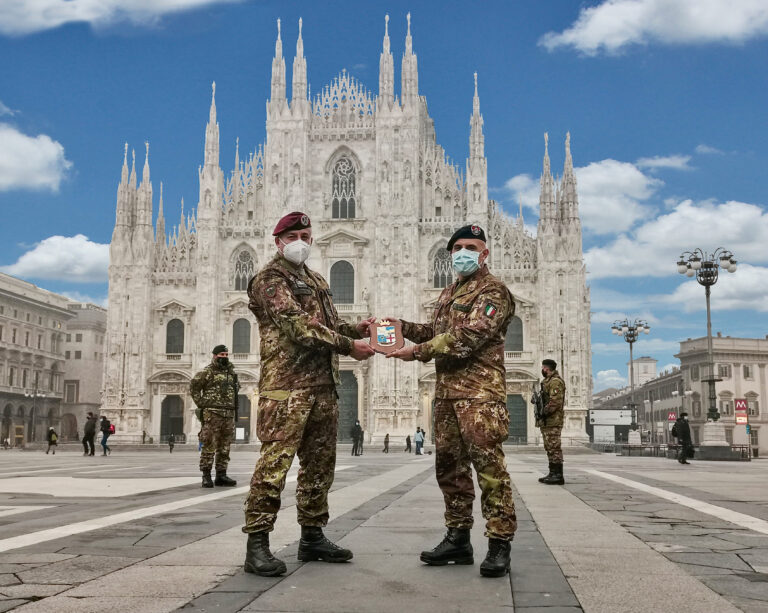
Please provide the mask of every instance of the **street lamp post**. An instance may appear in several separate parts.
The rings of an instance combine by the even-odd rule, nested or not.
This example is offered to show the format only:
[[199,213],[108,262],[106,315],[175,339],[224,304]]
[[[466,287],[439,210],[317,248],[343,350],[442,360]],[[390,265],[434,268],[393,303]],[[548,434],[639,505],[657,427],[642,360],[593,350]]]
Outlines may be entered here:
[[678,272],[690,278],[695,276],[698,283],[705,287],[707,322],[707,343],[709,375],[705,380],[708,384],[709,405],[705,427],[704,445],[727,445],[724,428],[721,424],[717,423],[720,417],[716,403],[716,395],[715,382],[722,380],[715,377],[711,323],[711,311],[710,302],[711,288],[718,280],[719,267],[731,273],[735,272],[737,268],[737,262],[732,252],[719,246],[713,253],[709,254],[699,248],[682,253],[677,263]]
[[33,392],[24,392],[25,397],[32,398],[32,402],[33,404],[31,414],[31,430],[29,438],[29,442],[34,442],[36,433],[36,402],[37,398],[44,398],[45,394],[39,392],[37,386],[36,386]]
[[631,395],[630,408],[632,415],[632,422],[631,427],[632,431],[637,431],[638,426],[636,416],[636,410],[634,400],[634,379],[633,356],[633,345],[637,340],[639,334],[643,333],[648,334],[651,328],[645,320],[637,319],[631,322],[626,318],[622,321],[615,321],[611,329],[612,333],[616,335],[623,336],[624,340],[629,344],[630,356],[630,389]]

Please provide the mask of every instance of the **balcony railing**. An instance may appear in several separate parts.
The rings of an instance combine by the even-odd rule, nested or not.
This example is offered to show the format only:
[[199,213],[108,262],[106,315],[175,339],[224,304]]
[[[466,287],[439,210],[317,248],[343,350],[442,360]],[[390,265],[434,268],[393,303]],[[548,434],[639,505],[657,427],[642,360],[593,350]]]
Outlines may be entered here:
[[340,313],[368,313],[368,304],[359,303],[355,304],[351,303],[335,303],[336,310]]
[[529,362],[533,360],[533,352],[527,351],[505,351],[504,356],[506,361],[518,361]]
[[166,360],[173,361],[180,361],[182,356],[182,354],[176,353],[170,353],[165,355],[166,359]]

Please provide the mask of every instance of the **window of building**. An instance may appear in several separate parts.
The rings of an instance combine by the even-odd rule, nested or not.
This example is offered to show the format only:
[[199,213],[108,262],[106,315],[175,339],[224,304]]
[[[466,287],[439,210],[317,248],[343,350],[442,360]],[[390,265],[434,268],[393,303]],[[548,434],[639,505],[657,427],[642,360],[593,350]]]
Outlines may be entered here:
[[38,318],[38,325],[42,325],[42,318],[40,315]]
[[83,336],[81,333],[77,333],[75,336],[75,342],[82,342]]
[[249,251],[244,249],[239,253],[235,259],[234,270],[234,289],[237,291],[246,291],[250,280],[254,274],[254,264],[252,256]]
[[29,347],[29,342],[30,334],[29,332],[25,332],[25,346]]
[[751,446],[755,447],[759,447],[759,429],[755,428],[751,428],[750,431],[750,442]]
[[71,355],[71,352],[67,350],[66,352],[65,350],[65,359],[70,359]]
[[13,367],[9,367],[8,381],[8,385],[10,386],[14,386],[15,378],[15,373],[16,369]]
[[15,309],[13,311],[13,318],[16,319],[18,318],[18,311],[19,310]]
[[733,428],[725,428],[725,432],[726,440],[731,446],[733,443]]
[[79,398],[79,381],[64,381],[64,403],[77,403]]
[[698,418],[701,414],[701,400],[695,398],[692,402],[692,408],[693,416]]
[[748,365],[746,364],[744,365],[743,366],[743,378],[747,380],[752,380],[754,377],[754,370],[752,365]]
[[78,350],[74,352],[74,359],[82,359],[82,352]]
[[440,248],[435,255],[432,264],[432,268],[431,275],[434,288],[443,288],[449,286],[453,281],[452,259],[450,253],[444,248]]
[[65,337],[65,341],[67,342],[71,342],[71,334],[69,333],[67,333]]
[[37,340],[37,347],[38,349],[42,349],[42,335],[38,335]]
[[721,400],[720,402],[719,411],[722,415],[727,416],[732,414],[733,410],[733,402],[730,400]]
[[3,339],[3,327],[4,326],[0,325],[0,341],[4,340]]
[[720,378],[727,379],[731,377],[731,366],[727,364],[720,364],[717,368],[718,375]]
[[250,339],[251,327],[250,322],[246,319],[241,318],[235,321],[233,325],[233,334],[232,353],[237,354],[246,354],[250,353]]
[[342,260],[336,262],[331,266],[330,273],[330,285],[333,296],[334,303],[339,304],[350,304],[354,303],[354,268],[349,262]]
[[513,316],[510,320],[505,339],[505,345],[504,350],[508,352],[519,351],[523,351],[523,328],[522,321],[518,316]]
[[166,332],[166,353],[171,354],[184,352],[184,325],[182,321],[178,319],[173,319],[168,322]]
[[696,365],[691,367],[691,378],[694,382],[699,380],[699,367],[700,366]]
[[4,314],[4,306],[0,306],[0,315]]
[[16,329],[12,329],[12,340],[11,342],[15,344],[17,339],[17,331]]
[[756,395],[752,394],[747,394],[746,398],[747,402],[748,411],[748,415],[755,416],[759,415],[759,405],[758,400]]
[[35,371],[34,376],[34,385],[36,389],[39,387],[40,372],[39,371]]
[[332,218],[355,218],[356,198],[355,180],[356,180],[354,167],[350,159],[343,157],[338,160],[334,166],[332,176]]
[[29,322],[30,320],[30,313],[26,313],[26,321]]
[[21,387],[26,388],[27,386],[28,372],[25,368],[22,371],[22,382]]

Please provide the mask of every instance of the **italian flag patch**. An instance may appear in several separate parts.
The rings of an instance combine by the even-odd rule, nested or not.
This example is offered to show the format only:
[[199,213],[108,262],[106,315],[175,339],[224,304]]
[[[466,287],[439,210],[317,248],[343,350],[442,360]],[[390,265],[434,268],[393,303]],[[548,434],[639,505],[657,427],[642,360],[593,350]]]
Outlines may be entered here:
[[491,317],[495,315],[497,311],[497,309],[493,304],[489,303],[488,303],[485,308],[485,315],[489,317]]

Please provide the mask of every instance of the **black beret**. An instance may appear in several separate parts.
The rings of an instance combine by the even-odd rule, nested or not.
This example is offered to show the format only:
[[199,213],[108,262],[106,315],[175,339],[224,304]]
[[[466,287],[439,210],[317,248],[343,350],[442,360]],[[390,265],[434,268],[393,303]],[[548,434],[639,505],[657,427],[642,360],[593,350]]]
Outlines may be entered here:
[[282,217],[278,222],[273,231],[273,236],[276,236],[284,232],[292,230],[301,230],[312,226],[309,217],[305,214],[301,212],[292,212]]
[[486,237],[484,231],[479,225],[473,224],[462,227],[457,230],[450,238],[447,245],[447,250],[450,252],[455,242],[460,239],[477,239],[486,242]]
[[549,359],[545,359],[542,361],[542,365],[545,366],[549,367],[550,369],[554,371],[557,367],[557,363],[553,360]]
[[221,344],[216,346],[215,346],[212,351],[213,354],[216,355],[223,352],[228,352],[226,345]]

